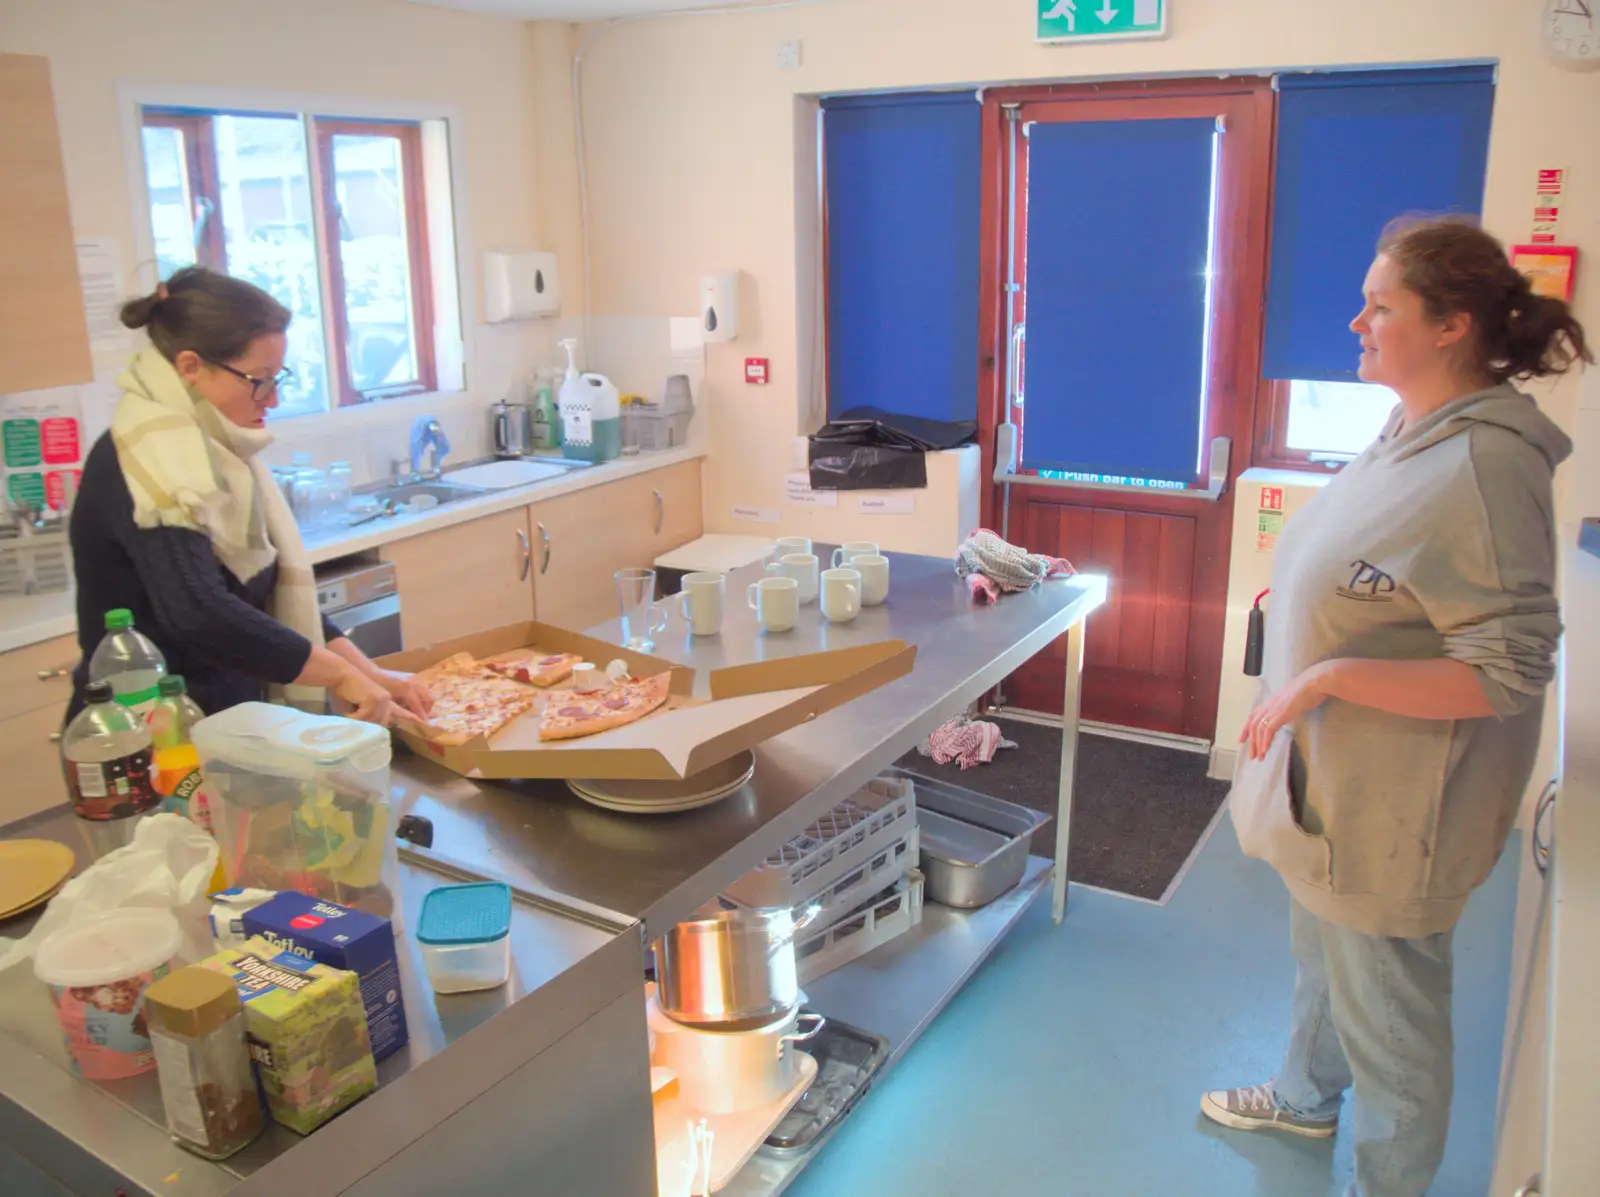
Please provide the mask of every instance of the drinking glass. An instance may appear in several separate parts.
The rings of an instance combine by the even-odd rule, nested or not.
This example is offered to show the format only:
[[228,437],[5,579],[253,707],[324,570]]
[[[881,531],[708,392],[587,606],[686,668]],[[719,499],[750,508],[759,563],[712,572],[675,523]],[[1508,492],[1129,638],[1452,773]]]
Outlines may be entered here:
[[614,574],[619,602],[624,647],[647,653],[654,649],[653,635],[664,630],[667,625],[667,612],[661,604],[655,602],[656,586],[656,570],[640,568],[625,568]]

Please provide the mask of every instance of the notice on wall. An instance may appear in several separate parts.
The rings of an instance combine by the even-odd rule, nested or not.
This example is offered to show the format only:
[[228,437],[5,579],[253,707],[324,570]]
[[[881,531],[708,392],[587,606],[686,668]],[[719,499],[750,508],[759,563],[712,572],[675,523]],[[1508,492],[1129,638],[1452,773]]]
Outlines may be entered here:
[[743,506],[734,506],[731,510],[731,517],[736,520],[766,524],[776,524],[782,522],[781,510]]
[[816,490],[811,487],[809,473],[795,473],[786,476],[786,501],[794,505],[817,507],[838,507],[838,491]]
[[1564,183],[1564,169],[1551,167],[1538,169],[1534,196],[1531,241],[1536,244],[1550,244],[1556,241]]
[[1284,488],[1264,486],[1259,489],[1256,535],[1254,552],[1259,553],[1272,553],[1275,549],[1284,523]]
[[863,495],[858,497],[857,504],[858,511],[862,514],[882,515],[901,514],[914,514],[916,507],[915,495],[910,494],[882,496]]
[[125,299],[120,248],[116,238],[100,237],[79,239],[76,243],[78,267],[89,339],[93,350],[126,348],[129,342],[129,330],[120,322],[119,309]]
[[5,496],[12,503],[32,511],[61,510],[66,504],[69,490],[75,493],[80,476],[84,447],[77,390],[71,386],[0,397],[0,472],[4,472]]

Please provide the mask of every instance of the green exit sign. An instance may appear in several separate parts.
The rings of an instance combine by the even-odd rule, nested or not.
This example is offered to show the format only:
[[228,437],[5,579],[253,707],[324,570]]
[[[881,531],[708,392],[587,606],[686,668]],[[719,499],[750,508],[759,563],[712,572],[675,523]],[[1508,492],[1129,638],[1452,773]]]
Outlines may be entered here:
[[1037,0],[1038,9],[1036,41],[1048,43],[1069,43],[1100,40],[1119,40],[1163,37],[1166,33],[1168,0]]

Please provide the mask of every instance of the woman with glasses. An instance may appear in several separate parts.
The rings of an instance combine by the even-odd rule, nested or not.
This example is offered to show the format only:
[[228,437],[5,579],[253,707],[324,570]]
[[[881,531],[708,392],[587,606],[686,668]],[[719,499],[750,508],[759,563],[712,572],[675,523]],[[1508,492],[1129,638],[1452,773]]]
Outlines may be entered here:
[[77,583],[77,621],[82,660],[76,670],[69,719],[82,707],[89,659],[103,634],[108,610],[129,609],[137,629],[154,641],[202,709],[211,714],[243,701],[271,698],[316,707],[331,690],[358,718],[386,725],[395,705],[424,716],[427,700],[409,678],[380,669],[318,611],[312,572],[292,515],[259,454],[273,441],[265,420],[289,371],[284,366],[290,312],[270,295],[246,282],[199,267],[180,269],[152,294],[125,304],[120,317],[128,328],[146,328],[150,341],[116,380],[123,392],[109,429],[88,454],[70,524]]

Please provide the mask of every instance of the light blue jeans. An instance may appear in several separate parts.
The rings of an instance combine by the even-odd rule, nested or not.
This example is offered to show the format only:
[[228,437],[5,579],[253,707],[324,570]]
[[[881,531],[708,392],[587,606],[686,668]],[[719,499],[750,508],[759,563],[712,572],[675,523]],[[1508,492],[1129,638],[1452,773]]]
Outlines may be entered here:
[[1446,1141],[1453,1084],[1452,993],[1452,932],[1408,940],[1365,935],[1323,922],[1291,899],[1291,941],[1298,968],[1293,1000],[1290,1042],[1280,1075],[1272,1082],[1276,1101],[1286,1110],[1307,1119],[1337,1118],[1344,1090],[1354,1089],[1355,1178],[1347,1197],[1422,1197],[1438,1170]]

